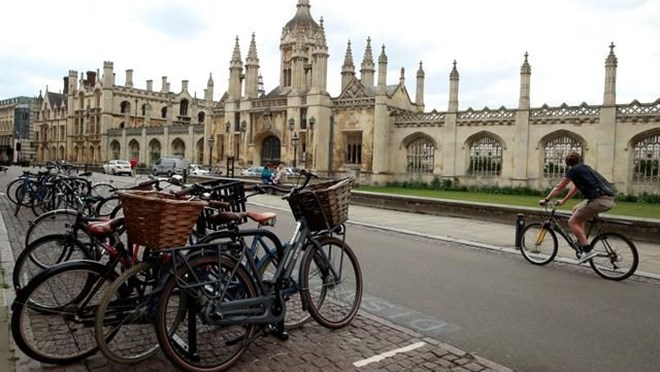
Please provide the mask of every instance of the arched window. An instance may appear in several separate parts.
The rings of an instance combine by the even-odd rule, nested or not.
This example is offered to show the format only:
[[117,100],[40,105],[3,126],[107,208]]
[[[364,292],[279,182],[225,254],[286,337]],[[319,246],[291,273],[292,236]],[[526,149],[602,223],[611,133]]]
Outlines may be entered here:
[[362,146],[362,132],[355,132],[353,133],[345,133],[345,162],[348,164],[361,164]]
[[557,179],[563,178],[566,172],[565,159],[569,152],[574,151],[578,153],[582,156],[582,144],[576,139],[567,135],[562,135],[547,142],[544,147],[544,178]]
[[167,108],[166,106],[161,109],[161,118],[167,118]]
[[153,139],[149,144],[149,154],[150,164],[152,164],[156,162],[161,156],[161,145],[159,141],[155,139]]
[[205,119],[205,111],[204,113],[203,111],[198,113],[198,121],[200,124],[204,123]]
[[172,141],[171,146],[171,153],[174,155],[183,156],[181,157],[185,156],[185,152],[186,148],[185,143],[179,138],[177,138]]
[[633,146],[633,182],[660,182],[660,134],[656,134],[638,141]]
[[129,143],[129,150],[130,154],[129,159],[134,158],[139,161],[140,159],[139,154],[140,150],[140,146],[137,140],[131,140]]
[[501,144],[494,138],[487,136],[483,136],[473,141],[470,146],[470,155],[468,171],[469,174],[479,176],[496,176],[500,175],[502,164],[502,155],[503,149]]
[[189,102],[187,99],[185,99],[180,102],[180,110],[179,115],[182,116],[188,116],[188,112]]
[[122,101],[120,105],[120,113],[125,113],[129,112],[130,107],[130,103],[127,101]]
[[419,174],[428,173],[433,173],[435,148],[434,144],[428,138],[421,137],[409,143],[407,147],[407,173]]
[[112,141],[110,145],[111,160],[112,159],[119,159],[120,157],[120,145],[118,141]]
[[281,158],[281,142],[278,138],[274,136],[270,136],[264,140],[262,147],[261,158],[261,164],[272,163],[279,163]]

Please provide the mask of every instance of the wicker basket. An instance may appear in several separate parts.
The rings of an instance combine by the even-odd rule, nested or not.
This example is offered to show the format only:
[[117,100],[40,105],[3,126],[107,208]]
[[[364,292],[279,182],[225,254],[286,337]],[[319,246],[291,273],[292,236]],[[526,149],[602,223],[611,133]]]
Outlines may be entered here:
[[133,242],[154,249],[160,249],[185,245],[195,223],[206,202],[200,201],[179,200],[174,195],[155,191],[143,191],[132,190],[119,192],[126,224],[128,238]]
[[332,229],[346,222],[348,218],[348,211],[350,199],[350,191],[354,181],[354,177],[347,177],[345,178],[311,185],[299,193],[294,195],[288,199],[291,209],[296,220],[305,219],[310,230],[313,231],[319,231]]

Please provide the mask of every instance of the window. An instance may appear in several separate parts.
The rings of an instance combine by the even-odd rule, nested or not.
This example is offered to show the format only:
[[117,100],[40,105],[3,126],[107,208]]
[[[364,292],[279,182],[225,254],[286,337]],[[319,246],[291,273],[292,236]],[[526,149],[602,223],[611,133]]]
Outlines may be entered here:
[[362,146],[362,133],[361,132],[357,133],[347,133],[345,136],[345,141],[346,145],[345,150],[346,157],[345,162],[348,164],[361,164]]
[[180,102],[180,110],[179,115],[182,116],[188,116],[188,108],[189,104],[188,100],[185,99]]
[[502,147],[500,143],[492,137],[485,136],[473,142],[470,147],[470,161],[468,171],[469,174],[479,176],[496,176],[500,175],[502,164]]
[[419,174],[424,173],[433,173],[435,147],[431,141],[426,138],[419,138],[409,143],[407,147],[407,168],[406,166],[407,173]]
[[130,105],[128,101],[122,101],[120,105],[120,113],[127,113],[129,108],[130,108]]
[[633,182],[660,182],[660,133],[641,140],[634,144],[633,149]]
[[163,107],[161,110],[161,118],[167,118],[167,107]]
[[582,156],[582,146],[578,140],[567,135],[563,135],[547,142],[544,148],[545,155],[544,158],[544,177],[552,179],[561,179],[565,175],[566,167],[564,161],[569,152],[574,151],[578,153]]

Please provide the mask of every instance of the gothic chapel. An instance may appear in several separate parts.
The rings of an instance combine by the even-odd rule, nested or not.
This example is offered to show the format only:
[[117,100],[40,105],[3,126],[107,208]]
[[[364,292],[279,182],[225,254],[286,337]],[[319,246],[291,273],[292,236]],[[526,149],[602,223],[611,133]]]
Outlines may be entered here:
[[522,186],[544,188],[554,184],[564,173],[563,158],[571,149],[580,152],[587,162],[616,184],[619,191],[625,193],[657,192],[660,188],[660,102],[616,104],[617,60],[612,43],[605,61],[603,103],[598,105],[530,107],[531,71],[529,56],[525,53],[520,72],[520,94],[517,108],[459,110],[459,74],[456,60],[449,74],[449,101],[446,110],[425,111],[424,98],[425,74],[420,61],[415,77],[414,98],[408,93],[404,68],[394,79],[388,76],[388,59],[384,45],[374,51],[369,37],[357,72],[350,40],[343,57],[343,64],[336,78],[341,79],[341,92],[334,98],[327,91],[329,51],[322,17],[318,22],[312,17],[309,0],[298,0],[295,15],[282,29],[279,85],[269,92],[264,92],[255,37],[253,33],[244,62],[237,36],[229,67],[229,85],[218,103],[213,101],[214,83],[210,75],[203,98],[192,96],[184,79],[180,93],[171,92],[167,77],[163,77],[160,91],[153,90],[153,81],[147,80],[146,90],[134,87],[131,70],[127,70],[124,85],[117,85],[112,62],[104,62],[102,77],[97,70],[79,78],[76,70],[68,73],[62,98],[46,91],[34,127],[38,161],[66,158],[69,162],[98,164],[109,159],[127,159],[135,156],[143,166],[150,166],[163,155],[182,155],[194,163],[215,164],[233,158],[239,168],[283,161],[289,166],[304,167],[324,176],[357,175],[361,184],[377,184],[408,179],[430,180],[436,177],[468,185]]

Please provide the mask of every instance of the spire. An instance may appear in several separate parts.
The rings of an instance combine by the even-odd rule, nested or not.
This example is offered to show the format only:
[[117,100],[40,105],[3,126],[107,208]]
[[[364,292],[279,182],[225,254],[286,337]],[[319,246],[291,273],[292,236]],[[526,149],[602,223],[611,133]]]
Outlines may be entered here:
[[257,54],[256,43],[255,38],[255,34],[253,31],[246,63],[246,65],[250,65],[257,64],[258,66],[259,60]]
[[605,64],[606,69],[605,82],[604,101],[604,105],[612,106],[616,104],[616,76],[618,60],[614,53],[614,43],[612,42],[609,47],[610,51]]
[[378,88],[377,90],[379,94],[386,94],[387,76],[387,69],[388,59],[385,53],[385,47],[386,46],[382,45],[381,53],[378,60],[379,64],[378,71]]
[[416,96],[415,103],[419,106],[424,106],[424,93],[425,73],[423,69],[423,65],[422,61],[420,61],[418,70],[416,76],[417,79],[416,84]]
[[325,33],[324,22],[324,20],[322,16],[320,19],[320,25],[321,31],[319,34],[319,36],[321,40],[321,46],[327,49],[327,41]]
[[531,68],[528,61],[528,54],[529,53],[525,52],[524,57],[524,61],[521,67],[521,79],[520,88],[519,105],[519,109],[530,109],[530,86]]
[[401,67],[400,74],[400,84],[404,84],[405,82],[405,68],[403,67]]
[[341,76],[342,74],[341,87],[342,91],[345,89],[355,76],[355,67],[353,61],[351,46],[351,42],[349,39],[345,55],[344,63],[342,69]]
[[228,94],[231,99],[240,99],[241,95],[241,78],[243,67],[240,51],[239,40],[238,36],[236,36],[234,49],[232,55],[232,59],[230,62],[230,72],[229,81]]
[[368,37],[363,60],[361,66],[361,79],[364,86],[369,87],[373,87],[374,83],[374,76],[375,70],[372,52],[371,45],[371,39],[372,38]]
[[213,78],[212,77],[212,73],[210,73],[209,76],[209,78],[207,82],[207,86],[213,86],[214,84]]
[[450,84],[449,101],[448,112],[454,112],[458,111],[458,98],[459,78],[459,74],[457,70],[457,63],[455,59],[453,62],[453,67],[450,73]]
[[231,62],[232,64],[237,63],[241,64],[241,59],[239,42],[239,38],[237,35],[235,39],[235,44],[234,49],[232,54],[232,58]]

